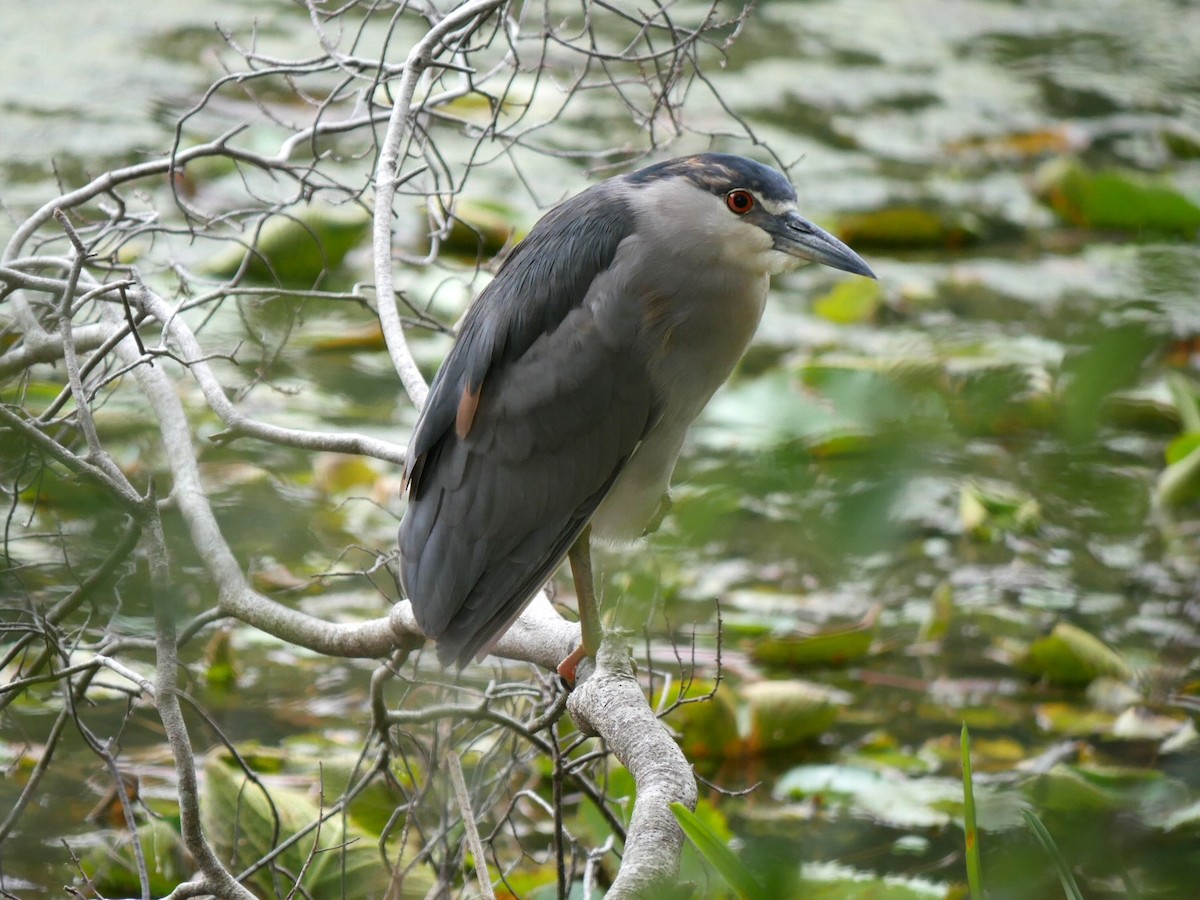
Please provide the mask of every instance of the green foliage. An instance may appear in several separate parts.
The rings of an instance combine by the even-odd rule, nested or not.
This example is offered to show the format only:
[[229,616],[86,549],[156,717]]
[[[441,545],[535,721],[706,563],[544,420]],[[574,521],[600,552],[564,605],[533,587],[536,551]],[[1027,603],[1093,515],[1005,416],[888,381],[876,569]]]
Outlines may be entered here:
[[734,889],[743,900],[769,900],[770,896],[754,875],[694,812],[679,802],[673,802],[670,808],[684,833],[701,854],[721,876],[730,887]]
[[1030,810],[1024,810],[1023,815],[1029,828],[1053,862],[1058,873],[1066,896],[1070,900],[1083,900],[1083,896],[1071,871],[1070,866],[1059,851],[1049,832],[1039,818]]
[[969,888],[972,900],[984,900],[980,847],[974,793],[969,734],[967,727],[964,723],[961,734],[961,761],[964,802],[963,824],[965,844],[965,857]]

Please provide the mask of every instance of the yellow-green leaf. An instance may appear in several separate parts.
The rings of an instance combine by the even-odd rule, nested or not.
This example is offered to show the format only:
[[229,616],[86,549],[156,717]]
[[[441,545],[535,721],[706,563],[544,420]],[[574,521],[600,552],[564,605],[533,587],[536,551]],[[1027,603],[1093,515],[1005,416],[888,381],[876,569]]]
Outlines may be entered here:
[[873,319],[880,305],[882,290],[878,281],[867,279],[850,279],[837,282],[829,292],[814,300],[812,308],[815,314],[829,321],[839,324],[855,324],[868,322]]

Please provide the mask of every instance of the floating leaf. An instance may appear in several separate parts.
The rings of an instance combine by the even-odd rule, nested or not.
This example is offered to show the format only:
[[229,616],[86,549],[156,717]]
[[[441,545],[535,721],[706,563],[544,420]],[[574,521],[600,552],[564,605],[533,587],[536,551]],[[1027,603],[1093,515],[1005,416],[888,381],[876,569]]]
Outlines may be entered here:
[[[322,809],[308,793],[277,784],[270,785],[270,802],[261,788],[232,766],[225,755],[213,752],[204,763],[204,795],[201,805],[203,826],[219,857],[236,869],[268,855],[281,843],[318,822]],[[305,834],[275,858],[281,872],[304,873],[302,884],[307,895],[315,897],[357,897],[382,896],[389,891],[390,872],[379,860],[378,838],[346,822],[344,817],[336,814]],[[428,874],[413,871],[405,880],[402,897],[423,897],[431,886]],[[250,877],[250,883],[265,896],[276,895],[273,872],[263,868]]]
[[[1200,444],[1196,444],[1181,458],[1167,466],[1159,475],[1154,492],[1154,501],[1161,507],[1177,507],[1200,497]],[[1184,437],[1190,441],[1192,434]]]
[[773,792],[776,797],[793,799],[816,798],[824,807],[846,807],[855,814],[898,828],[942,827],[952,822],[952,812],[960,811],[962,802],[962,782],[950,778],[930,777],[909,778],[892,771],[879,772],[860,767],[841,765],[813,765],[798,767],[788,771],[778,781]]
[[368,459],[362,456],[338,453],[321,453],[314,464],[313,485],[328,494],[344,493],[357,489],[368,489],[378,481],[380,474]]
[[836,231],[842,239],[853,246],[922,247],[958,247],[979,239],[978,227],[960,212],[934,210],[913,206],[900,205],[882,209],[846,215],[837,222]]
[[1168,183],[1160,179],[1151,179],[1141,173],[1127,170],[1092,170],[1074,158],[1060,158],[1049,163],[1040,170],[1035,179],[1035,193],[1062,219],[1070,224],[1087,228],[1155,231],[1193,238],[1200,227],[1200,207]]
[[1184,720],[1154,713],[1141,707],[1130,707],[1118,716],[1112,725],[1111,736],[1124,740],[1161,742],[1175,734],[1183,724]]
[[1042,703],[1034,708],[1035,719],[1039,728],[1051,734],[1075,737],[1106,733],[1111,727],[1115,717],[1112,713],[1068,703]]
[[934,898],[941,900],[962,896],[950,887],[918,878],[889,875],[883,876],[856,870],[833,863],[805,863],[802,872],[801,891],[796,895],[808,900],[930,900]]
[[1037,500],[1028,494],[1001,486],[979,482],[970,482],[963,486],[960,493],[959,513],[964,531],[977,540],[993,541],[1006,532],[1027,533],[1034,531],[1041,524],[1041,508]]
[[1056,684],[1069,685],[1085,685],[1101,675],[1127,680],[1133,676],[1133,670],[1124,658],[1090,633],[1072,624],[1061,622],[1056,624],[1051,634],[1032,643],[1017,664],[1017,668]]
[[1187,795],[1185,787],[1159,771],[1119,767],[1086,767],[1061,763],[1023,784],[1022,789],[1028,799],[1040,809],[1073,814],[1130,811],[1148,815],[1154,815],[1156,802]]
[[766,664],[796,667],[846,664],[867,655],[877,633],[880,607],[874,607],[858,622],[824,631],[795,633],[769,636],[756,643],[750,653],[755,660]]
[[[707,759],[732,757],[741,753],[741,743],[738,734],[734,694],[726,684],[716,687],[710,683],[693,683],[688,692],[689,702],[681,703],[667,714],[665,721],[678,734],[681,747],[688,759]],[[661,694],[653,697],[653,704],[657,709],[661,703]]]
[[851,698],[843,692],[800,680],[759,681],[744,686],[740,692],[739,731],[743,734],[748,751],[752,753],[772,752],[814,739],[826,731],[836,719],[839,707],[848,704]]
[[839,324],[855,324],[868,322],[874,318],[881,302],[883,292],[880,283],[874,280],[858,278],[840,281],[827,293],[815,299],[812,303],[812,309],[815,314],[829,321]]
[[322,334],[307,344],[309,350],[314,353],[345,353],[363,351],[380,351],[386,348],[381,326],[377,319],[360,326],[351,328],[344,327],[332,334]]
[[503,203],[460,199],[455,204],[449,233],[442,239],[442,248],[448,253],[471,258],[489,258],[497,254],[517,237],[514,212]]
[[977,136],[951,142],[946,147],[949,152],[957,154],[977,154],[991,158],[1004,159],[1018,159],[1071,151],[1086,143],[1087,135],[1082,129],[1068,125],[1060,125],[1044,129],[995,135]]
[[211,260],[204,268],[211,274],[227,277],[234,275],[245,263],[245,273],[248,278],[294,288],[312,287],[324,274],[340,265],[346,255],[366,236],[371,220],[367,212],[359,207],[336,207],[310,204],[290,214],[272,216],[263,224],[252,251],[237,243]]

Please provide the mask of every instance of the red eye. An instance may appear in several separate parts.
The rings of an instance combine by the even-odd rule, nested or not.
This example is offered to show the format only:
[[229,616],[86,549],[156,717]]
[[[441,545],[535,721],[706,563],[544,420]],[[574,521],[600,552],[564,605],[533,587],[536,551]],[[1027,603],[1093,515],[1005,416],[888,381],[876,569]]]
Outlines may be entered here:
[[743,215],[749,212],[756,204],[753,196],[749,191],[739,189],[729,192],[726,196],[726,203],[728,208],[737,215]]

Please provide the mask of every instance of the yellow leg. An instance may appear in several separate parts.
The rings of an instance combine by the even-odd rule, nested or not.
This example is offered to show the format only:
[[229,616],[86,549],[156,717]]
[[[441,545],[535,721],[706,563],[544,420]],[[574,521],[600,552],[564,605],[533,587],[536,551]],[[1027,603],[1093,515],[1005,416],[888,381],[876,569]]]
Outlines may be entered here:
[[596,656],[603,635],[595,593],[590,551],[590,526],[586,526],[567,554],[575,585],[580,620],[582,639],[581,645],[559,664],[558,673],[570,683],[574,684],[576,666],[586,656]]

